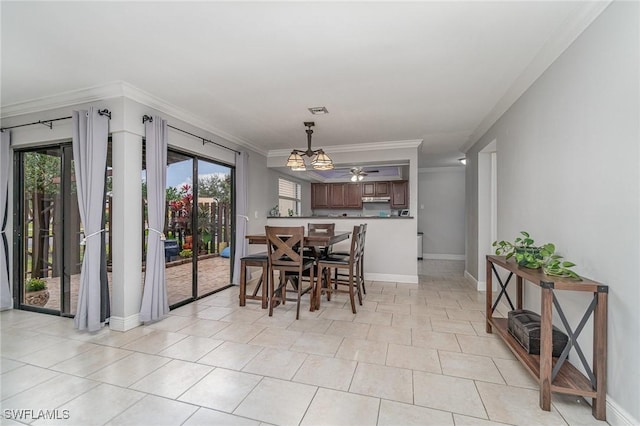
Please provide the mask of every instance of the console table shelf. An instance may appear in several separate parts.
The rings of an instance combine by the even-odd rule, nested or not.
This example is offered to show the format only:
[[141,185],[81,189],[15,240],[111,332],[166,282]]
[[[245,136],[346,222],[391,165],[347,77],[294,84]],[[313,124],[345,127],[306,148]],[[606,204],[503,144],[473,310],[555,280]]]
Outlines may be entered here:
[[[607,286],[588,279],[580,281],[547,276],[540,271],[521,267],[513,260],[506,261],[505,257],[488,255],[486,266],[486,333],[495,332],[507,345],[517,358],[538,382],[540,387],[540,405],[543,410],[550,411],[551,392],[561,393],[593,398],[592,411],[593,416],[600,420],[606,420],[606,376]],[[540,355],[529,354],[509,332],[507,318],[493,318],[493,311],[504,294],[512,309],[522,309],[523,301],[523,286],[526,281],[541,288],[541,336]],[[593,299],[574,332],[553,292],[558,290],[588,292],[593,293]],[[552,357],[552,309],[554,305],[569,335],[569,341],[562,355],[558,358]],[[593,316],[593,369],[587,364],[577,339],[589,316]],[[572,347],[576,349],[588,375],[584,374],[565,359]],[[506,290],[512,276],[516,276],[516,308],[513,304]],[[493,279],[494,273],[501,288],[497,299],[493,301]],[[508,271],[509,275],[504,283],[497,273],[496,265]]]

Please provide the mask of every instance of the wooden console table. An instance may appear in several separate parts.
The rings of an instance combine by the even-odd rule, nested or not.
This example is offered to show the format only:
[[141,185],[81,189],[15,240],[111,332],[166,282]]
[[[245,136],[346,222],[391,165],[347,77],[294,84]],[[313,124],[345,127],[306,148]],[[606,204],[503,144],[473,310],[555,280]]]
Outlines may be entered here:
[[[550,412],[551,392],[576,395],[593,398],[592,407],[592,415],[599,420],[606,420],[606,374],[607,352],[607,308],[608,286],[588,279],[580,281],[549,276],[540,271],[521,267],[511,258],[508,262],[504,256],[487,255],[486,260],[486,331],[491,334],[494,329],[519,360],[539,383],[540,389],[540,408]],[[523,284],[525,280],[541,288],[541,332],[540,355],[529,354],[507,330],[507,318],[493,318],[493,312],[504,295],[511,309],[522,309],[523,299]],[[575,331],[570,325],[555,294],[557,290],[570,291],[589,292],[594,295]],[[554,306],[569,336],[568,342],[560,357],[552,358],[552,310]],[[593,314],[593,354],[592,369],[589,365],[577,341],[578,337],[587,321]],[[587,374],[582,373],[566,360],[572,347],[576,350],[583,367]],[[516,308],[507,292],[507,287],[514,274],[516,278]],[[493,301],[493,274],[501,287],[497,299]],[[509,275],[504,283],[497,272],[496,265],[508,271]]]

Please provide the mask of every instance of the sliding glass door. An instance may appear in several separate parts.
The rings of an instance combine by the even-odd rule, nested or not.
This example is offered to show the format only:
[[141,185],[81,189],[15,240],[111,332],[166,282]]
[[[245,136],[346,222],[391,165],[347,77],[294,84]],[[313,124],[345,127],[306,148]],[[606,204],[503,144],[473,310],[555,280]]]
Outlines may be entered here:
[[167,157],[167,173],[166,194],[167,216],[164,232],[166,236],[165,249],[167,288],[170,307],[176,307],[229,286],[231,266],[229,249],[233,227],[231,209],[232,168],[185,153],[169,150]]
[[231,220],[231,169],[206,160],[197,160],[197,225],[198,257],[197,278],[198,284],[197,295],[202,296],[228,286],[230,282],[230,246],[232,225]]
[[80,221],[74,182],[72,149],[70,143],[15,153],[15,164],[16,175],[14,192],[16,199],[16,218],[20,219],[16,226],[14,261],[15,270],[21,272],[16,276],[18,306],[26,309],[61,314],[74,314],[77,292],[73,292],[72,281],[80,271],[81,253],[79,243]]

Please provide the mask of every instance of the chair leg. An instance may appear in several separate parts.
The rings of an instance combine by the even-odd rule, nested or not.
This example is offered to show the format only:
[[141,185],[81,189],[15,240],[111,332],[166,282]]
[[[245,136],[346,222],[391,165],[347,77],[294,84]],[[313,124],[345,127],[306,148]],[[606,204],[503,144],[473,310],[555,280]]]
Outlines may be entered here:
[[286,292],[287,282],[286,275],[284,271],[280,271],[280,289],[281,301],[282,305],[285,305],[286,301]]
[[355,300],[354,289],[353,274],[350,274],[349,279],[349,291],[350,299],[352,310],[353,313],[356,314],[356,309]]
[[362,256],[359,263],[360,269],[360,277],[362,285],[362,290],[365,295],[366,295],[365,281],[364,276],[364,261]]
[[299,276],[298,279],[299,281],[297,287],[297,299],[296,316],[296,320],[300,319],[299,318],[300,311],[301,297],[301,288],[302,290],[301,276]]
[[239,302],[239,306],[243,308],[246,304],[246,266],[243,261],[241,264],[240,286]]
[[362,305],[362,298],[361,287],[361,281],[360,279],[357,268],[354,275],[353,273],[356,286],[355,290],[357,293],[359,305],[363,306]]
[[315,311],[316,307],[316,303],[318,303],[318,308],[319,306],[319,296],[318,294],[318,299],[316,301],[317,285],[317,281],[314,273],[314,269],[312,266],[310,269],[310,285],[311,287],[309,291],[310,293],[310,307],[311,305],[310,311]]
[[268,300],[268,291],[269,291],[268,287],[269,277],[268,266],[264,263],[262,274],[262,292],[261,296],[262,298],[261,303],[262,301],[262,309],[266,309],[267,308]]
[[325,268],[324,266],[322,271],[323,277],[323,281],[322,285],[324,286],[326,295],[327,297],[327,301],[331,301],[331,268]]
[[273,316],[273,305],[275,302],[274,275],[272,270],[268,281],[269,293],[269,316]]

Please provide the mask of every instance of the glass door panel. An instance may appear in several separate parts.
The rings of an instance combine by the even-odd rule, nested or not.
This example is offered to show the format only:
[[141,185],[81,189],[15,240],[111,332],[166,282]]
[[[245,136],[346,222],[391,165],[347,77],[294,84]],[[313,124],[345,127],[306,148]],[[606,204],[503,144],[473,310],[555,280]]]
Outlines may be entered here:
[[22,287],[20,297],[21,305],[60,312],[63,282],[62,263],[62,237],[61,172],[62,159],[60,147],[56,147],[22,153],[21,180],[23,187],[21,206],[23,214],[22,229]]
[[197,183],[197,226],[196,230],[198,255],[197,260],[197,297],[211,293],[230,284],[230,248],[232,226],[231,219],[231,169],[227,167],[205,160],[198,160],[197,165],[198,178]]
[[[194,259],[197,252],[197,246],[194,242],[193,221],[193,170],[194,162],[191,157],[168,150],[167,161],[166,197],[167,211],[165,252],[166,260],[166,279],[169,305],[173,306],[193,299],[195,284],[193,278]],[[169,246],[176,247],[172,251]]]

